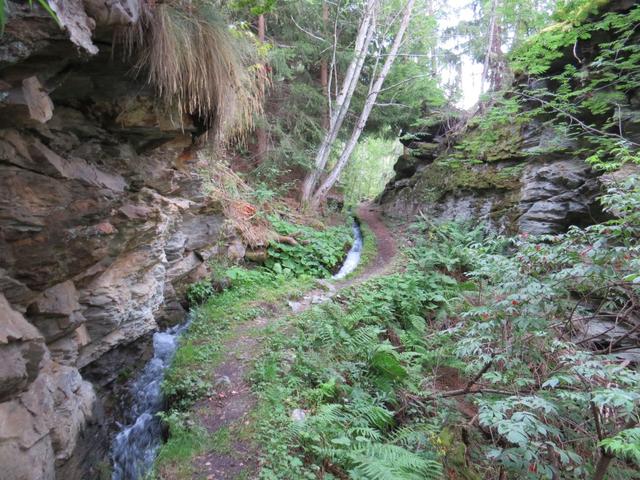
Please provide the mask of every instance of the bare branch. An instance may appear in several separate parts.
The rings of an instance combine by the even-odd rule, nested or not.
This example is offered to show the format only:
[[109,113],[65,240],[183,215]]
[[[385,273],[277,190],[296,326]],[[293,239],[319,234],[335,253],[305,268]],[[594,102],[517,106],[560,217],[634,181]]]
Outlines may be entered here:
[[621,135],[600,130],[585,123],[573,115],[551,104],[551,102],[545,100],[519,91],[510,91],[514,94],[537,102],[548,107],[554,111],[568,118],[580,126],[584,130],[588,132],[608,137],[617,138],[631,145],[640,146],[640,144],[636,143]]
[[291,17],[290,17],[296,27],[303,32],[313,38],[322,42],[326,42],[325,38],[320,37],[309,31],[305,29],[298,24],[293,17],[292,15]]

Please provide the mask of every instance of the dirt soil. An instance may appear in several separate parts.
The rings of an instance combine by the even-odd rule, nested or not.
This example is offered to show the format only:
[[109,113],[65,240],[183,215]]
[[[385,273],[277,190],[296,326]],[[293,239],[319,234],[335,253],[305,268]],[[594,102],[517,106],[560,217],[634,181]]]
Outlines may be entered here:
[[[391,233],[381,219],[378,209],[373,204],[363,204],[357,211],[359,219],[370,228],[376,238],[377,248],[377,255],[358,276],[338,282],[322,281],[322,287],[308,292],[301,301],[289,302],[289,306],[274,307],[269,318],[259,317],[249,322],[243,323],[230,332],[229,339],[222,348],[227,357],[215,369],[213,376],[216,391],[214,395],[198,403],[195,408],[198,423],[203,426],[212,434],[228,427],[233,438],[234,427],[249,422],[249,415],[256,402],[247,376],[252,364],[261,350],[261,336],[255,332],[263,329],[273,320],[290,313],[299,313],[313,305],[326,301],[332,297],[340,290],[362,282],[374,276],[383,274],[391,268],[396,251],[396,245]],[[231,444],[233,451],[226,452],[214,451],[206,452],[195,459],[193,465],[196,479],[211,480],[254,479],[259,470],[258,455],[250,439],[232,438]]]

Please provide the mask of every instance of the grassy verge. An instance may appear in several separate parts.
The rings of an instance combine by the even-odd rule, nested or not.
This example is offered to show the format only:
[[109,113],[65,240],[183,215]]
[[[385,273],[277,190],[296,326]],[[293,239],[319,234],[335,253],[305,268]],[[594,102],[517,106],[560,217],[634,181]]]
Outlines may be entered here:
[[192,322],[182,339],[171,366],[167,372],[162,387],[170,407],[162,415],[169,432],[168,441],[160,448],[155,465],[154,473],[156,477],[176,479],[193,477],[194,458],[205,452],[230,453],[232,440],[243,435],[241,431],[244,427],[235,425],[210,433],[199,422],[198,412],[193,408],[197,401],[215,394],[214,375],[216,369],[231,352],[226,351],[229,344],[239,339],[248,341],[273,334],[273,327],[252,328],[251,321],[259,317],[271,317],[288,308],[286,302],[297,299],[316,285],[316,276],[328,276],[342,258],[340,254],[349,240],[349,229],[345,227],[330,227],[322,231],[281,222],[275,222],[283,235],[299,234],[299,245],[275,244],[269,248],[269,261],[262,267],[251,269],[236,267],[229,269],[224,274],[231,286],[220,293],[215,292],[209,279],[194,284],[189,291],[189,299],[203,303],[191,309]]
[[171,408],[162,416],[169,429],[169,439],[160,449],[156,462],[156,473],[163,478],[191,478],[193,458],[203,452],[211,450],[222,451],[228,436],[228,430],[224,429],[212,435],[195,422],[192,407],[197,400],[214,393],[213,373],[225,355],[224,346],[235,334],[254,335],[259,333],[238,328],[260,315],[270,314],[272,309],[285,306],[286,300],[299,297],[315,283],[311,277],[297,278],[286,278],[263,270],[253,271],[241,269],[233,269],[234,285],[229,289],[212,297],[206,303],[192,309],[192,323],[182,339],[171,366],[165,377],[163,388]]

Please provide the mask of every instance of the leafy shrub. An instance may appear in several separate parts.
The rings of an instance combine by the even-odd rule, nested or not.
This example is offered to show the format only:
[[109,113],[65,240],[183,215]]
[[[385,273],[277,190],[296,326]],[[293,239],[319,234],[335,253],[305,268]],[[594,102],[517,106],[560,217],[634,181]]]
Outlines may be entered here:
[[[616,445],[621,458],[625,459],[632,450],[604,437],[618,438],[629,422],[638,422],[640,399],[640,375],[616,356],[617,342],[599,344],[591,338],[593,352],[583,349],[590,344],[588,336],[575,334],[579,324],[601,316],[617,315],[620,326],[628,322],[619,315],[636,304],[640,294],[640,282],[634,283],[640,264],[639,228],[637,207],[640,195],[636,180],[632,179],[625,185],[611,188],[603,200],[605,207],[619,216],[615,220],[583,229],[572,227],[566,235],[535,237],[524,236],[511,240],[511,255],[486,246],[505,241],[489,238],[482,244],[457,245],[472,262],[467,275],[479,286],[473,304],[459,304],[458,314],[463,320],[452,337],[450,331],[436,336],[436,342],[455,341],[455,356],[467,364],[466,371],[471,377],[480,373],[478,392],[474,399],[479,408],[478,424],[496,438],[493,446],[485,451],[487,457],[518,478],[552,478],[562,471],[562,478],[584,478],[604,457],[597,445]],[[622,467],[619,476],[611,469],[609,478],[629,478]]]
[[270,220],[279,234],[287,236],[295,235],[299,245],[291,245],[284,243],[272,243],[268,249],[269,257],[264,265],[276,274],[299,276],[304,275],[318,277],[326,277],[331,275],[344,258],[351,241],[351,230],[344,226],[330,227],[323,230],[317,230],[313,228],[300,225],[296,225],[274,217]]
[[190,305],[194,306],[199,305],[203,303],[208,300],[211,296],[215,294],[215,290],[210,280],[208,279],[204,279],[189,285],[187,292],[187,299]]

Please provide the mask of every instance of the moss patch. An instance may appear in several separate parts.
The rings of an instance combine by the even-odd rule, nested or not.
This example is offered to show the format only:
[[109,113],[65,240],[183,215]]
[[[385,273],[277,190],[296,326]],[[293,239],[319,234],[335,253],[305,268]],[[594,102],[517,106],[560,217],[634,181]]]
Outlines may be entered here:
[[439,200],[447,193],[463,189],[478,190],[520,190],[520,179],[525,163],[501,168],[497,165],[474,165],[452,159],[447,159],[428,166],[420,173],[420,177],[416,185],[416,192],[423,201],[434,202]]

